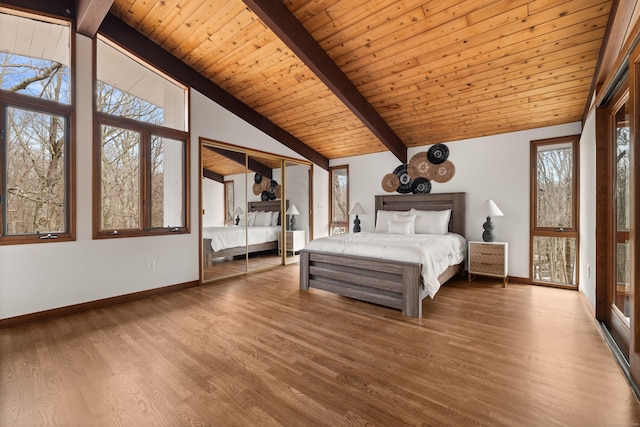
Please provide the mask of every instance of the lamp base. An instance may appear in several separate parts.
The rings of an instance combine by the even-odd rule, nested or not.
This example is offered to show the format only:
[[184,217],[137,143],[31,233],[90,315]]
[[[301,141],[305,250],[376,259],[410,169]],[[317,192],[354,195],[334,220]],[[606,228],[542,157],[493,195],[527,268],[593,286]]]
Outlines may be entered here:
[[295,216],[291,215],[290,222],[289,230],[293,231],[297,230],[297,225],[296,221]]
[[354,222],[353,232],[356,233],[360,232],[361,230],[360,224],[361,222],[358,217],[358,215],[356,215]]
[[496,238],[495,227],[491,219],[491,217],[487,217],[486,221],[483,225],[484,230],[485,230],[482,235],[483,241],[486,242],[494,242]]

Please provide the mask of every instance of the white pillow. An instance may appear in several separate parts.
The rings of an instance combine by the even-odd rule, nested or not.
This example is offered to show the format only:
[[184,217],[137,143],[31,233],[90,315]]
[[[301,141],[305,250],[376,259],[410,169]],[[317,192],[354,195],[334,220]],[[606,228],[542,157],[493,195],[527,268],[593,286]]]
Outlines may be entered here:
[[404,221],[388,220],[388,229],[387,233],[392,234],[396,234],[407,235],[411,234],[411,225],[414,223],[410,221]]
[[271,222],[272,212],[265,212],[261,211],[256,214],[255,225],[256,226],[270,226]]
[[425,211],[412,209],[411,214],[416,214],[415,225],[415,234],[427,234],[444,235],[448,233],[448,227],[451,213],[451,209],[436,211]]
[[415,234],[415,223],[416,215],[403,215],[395,214],[393,220],[393,221],[402,222],[406,222],[410,223],[410,229],[409,234]]
[[248,223],[247,225],[251,227],[255,226],[255,222],[257,213],[253,211],[248,213]]
[[377,213],[375,230],[373,231],[384,233],[388,231],[388,221],[393,220],[395,215],[402,216],[406,216],[410,215],[410,211],[391,211],[379,210]]
[[279,211],[273,211],[271,216],[271,220],[270,225],[273,226],[277,226],[279,221],[280,213]]

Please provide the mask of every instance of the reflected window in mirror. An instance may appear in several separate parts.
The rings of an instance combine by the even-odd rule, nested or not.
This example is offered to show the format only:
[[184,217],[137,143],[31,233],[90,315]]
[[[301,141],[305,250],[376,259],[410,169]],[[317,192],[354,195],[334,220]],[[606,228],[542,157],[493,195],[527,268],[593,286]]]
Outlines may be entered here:
[[329,188],[330,192],[329,196],[330,216],[329,231],[331,235],[338,234],[344,234],[348,232],[349,228],[348,219],[349,221],[348,210],[348,165],[330,167],[329,175],[330,179]]
[[235,209],[234,198],[234,180],[224,181],[224,217],[225,215],[224,224],[227,225],[235,225],[234,216]]

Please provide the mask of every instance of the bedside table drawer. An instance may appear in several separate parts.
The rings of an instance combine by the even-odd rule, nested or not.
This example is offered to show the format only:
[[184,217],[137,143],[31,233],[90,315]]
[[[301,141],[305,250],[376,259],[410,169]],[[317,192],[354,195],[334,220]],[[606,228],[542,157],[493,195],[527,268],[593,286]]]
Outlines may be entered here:
[[470,271],[480,274],[488,274],[500,276],[504,276],[505,271],[504,262],[498,264],[492,263],[488,263],[476,262],[475,260],[470,263]]
[[474,254],[474,256],[481,255],[499,255],[504,256],[504,247],[499,245],[478,243],[470,243],[470,247]]
[[495,265],[504,266],[504,262],[505,256],[502,250],[501,252],[496,254],[480,253],[474,253],[472,262],[476,263],[483,264],[490,264]]

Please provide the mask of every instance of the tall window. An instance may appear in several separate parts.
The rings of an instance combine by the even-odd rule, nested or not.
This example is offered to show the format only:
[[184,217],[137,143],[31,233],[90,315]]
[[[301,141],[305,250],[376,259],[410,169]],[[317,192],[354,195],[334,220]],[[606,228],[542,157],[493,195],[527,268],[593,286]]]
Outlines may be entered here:
[[531,253],[531,278],[534,283],[573,287],[577,285],[578,238],[578,158],[577,147],[579,135],[540,141],[533,141],[531,145],[532,167],[532,176]]
[[631,179],[630,156],[631,149],[630,110],[630,102],[627,94],[620,104],[616,106],[615,111],[612,115],[613,122],[611,127],[614,129],[612,153],[616,153],[612,158],[613,186],[615,228],[615,260],[614,269],[616,273],[612,284],[612,292],[613,298],[612,305],[628,328],[630,320],[631,296],[632,241],[630,241],[631,221]]
[[96,167],[98,179],[95,187],[99,195],[95,200],[97,214],[94,223],[95,237],[118,237],[188,231],[188,172],[187,89],[99,37],[96,43],[96,116],[98,125],[96,141]]
[[348,165],[330,167],[329,175],[330,177],[330,218],[329,231],[331,235],[347,233],[349,229],[348,200]]
[[73,145],[71,120],[73,116],[71,66],[71,40],[69,23],[32,16],[15,16],[4,10],[0,11],[0,244],[9,244],[66,241],[75,239],[73,180]]

